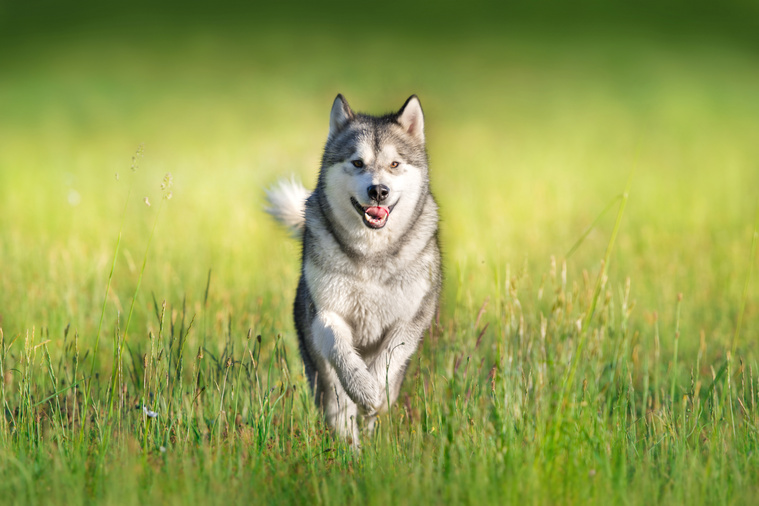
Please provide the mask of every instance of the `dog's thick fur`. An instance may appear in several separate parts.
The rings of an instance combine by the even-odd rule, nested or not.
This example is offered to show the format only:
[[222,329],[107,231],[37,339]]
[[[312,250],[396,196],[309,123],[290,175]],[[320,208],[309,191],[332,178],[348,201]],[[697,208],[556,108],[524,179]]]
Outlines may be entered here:
[[437,204],[430,193],[422,108],[416,95],[409,98],[398,112],[379,117],[355,113],[340,94],[332,105],[329,133],[315,190],[311,193],[293,180],[268,191],[269,213],[303,238],[302,272],[294,304],[294,317],[306,373],[317,404],[323,409],[327,422],[338,434],[359,446],[358,414],[362,415],[366,426],[372,430],[376,416],[397,399],[407,366],[436,310],[442,283]]

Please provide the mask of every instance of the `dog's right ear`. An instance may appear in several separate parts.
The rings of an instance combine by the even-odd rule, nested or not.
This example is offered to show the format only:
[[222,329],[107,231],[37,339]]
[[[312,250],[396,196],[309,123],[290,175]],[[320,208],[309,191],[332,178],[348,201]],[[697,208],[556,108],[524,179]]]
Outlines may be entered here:
[[342,94],[338,94],[333,103],[330,116],[330,121],[329,138],[331,138],[344,128],[354,117],[354,113],[343,96]]

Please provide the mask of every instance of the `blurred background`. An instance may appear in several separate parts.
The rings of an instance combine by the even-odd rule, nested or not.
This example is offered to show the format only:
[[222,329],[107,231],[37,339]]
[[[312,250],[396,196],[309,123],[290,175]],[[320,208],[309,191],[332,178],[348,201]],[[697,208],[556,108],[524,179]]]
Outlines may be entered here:
[[[377,114],[398,109],[412,92],[418,94],[424,107],[434,192],[441,204],[446,271],[445,314],[474,318],[483,300],[506,292],[510,276],[528,276],[537,290],[555,258],[559,266],[574,242],[632,178],[630,198],[611,265],[609,289],[615,297],[629,275],[640,328],[646,333],[657,316],[671,328],[677,293],[683,293],[683,350],[694,350],[701,332],[718,345],[731,339],[750,262],[749,253],[759,191],[759,3],[754,1],[704,2],[458,2],[295,2],[230,4],[192,1],[180,4],[31,1],[0,3],[0,325],[9,336],[37,327],[56,334],[70,322],[85,337],[96,327],[112,256],[123,220],[123,236],[107,313],[111,319],[126,306],[136,286],[153,223],[158,223],[142,280],[137,332],[148,328],[153,296],[200,310],[211,269],[210,305],[219,323],[233,315],[241,331],[293,334],[289,308],[299,270],[299,246],[264,215],[263,187],[294,173],[309,187],[315,182],[333,98],[340,91],[356,110]],[[583,284],[583,270],[595,277],[613,226],[615,210],[610,211],[568,261],[569,283]],[[759,291],[755,277],[749,288],[742,349],[754,351],[759,325]],[[173,198],[161,205],[160,182],[168,171],[174,176]],[[132,172],[132,158],[140,145],[145,147]]]

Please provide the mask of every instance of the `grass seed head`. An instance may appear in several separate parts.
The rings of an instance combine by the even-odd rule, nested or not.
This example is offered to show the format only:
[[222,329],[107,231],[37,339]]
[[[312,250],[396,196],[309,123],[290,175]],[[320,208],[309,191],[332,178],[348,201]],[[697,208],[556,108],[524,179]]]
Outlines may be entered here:
[[173,177],[171,173],[166,173],[160,186],[163,193],[163,199],[170,200],[174,194],[170,190],[173,185]]
[[132,157],[131,170],[135,173],[138,167],[138,160],[143,156],[144,152],[144,144],[141,143],[138,147],[135,153]]

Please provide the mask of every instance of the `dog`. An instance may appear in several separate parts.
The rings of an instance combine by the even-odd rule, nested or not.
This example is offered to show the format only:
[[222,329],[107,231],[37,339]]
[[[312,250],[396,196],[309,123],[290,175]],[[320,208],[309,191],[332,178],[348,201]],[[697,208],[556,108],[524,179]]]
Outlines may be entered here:
[[332,431],[355,447],[360,447],[359,419],[370,434],[378,415],[388,410],[398,397],[407,367],[438,307],[442,281],[442,271],[438,227],[438,206],[430,191],[423,113],[419,99],[412,95],[396,113],[374,116],[354,112],[342,95],[336,96],[331,109],[328,135],[315,190],[309,192],[295,180],[284,180],[267,192],[268,212],[302,239],[302,266],[293,312],[305,372],[315,399]]

